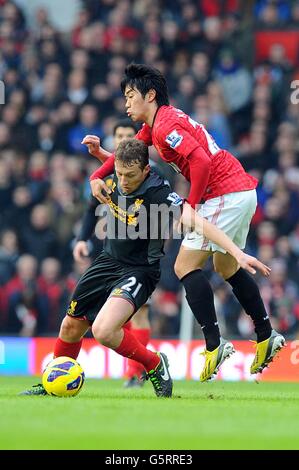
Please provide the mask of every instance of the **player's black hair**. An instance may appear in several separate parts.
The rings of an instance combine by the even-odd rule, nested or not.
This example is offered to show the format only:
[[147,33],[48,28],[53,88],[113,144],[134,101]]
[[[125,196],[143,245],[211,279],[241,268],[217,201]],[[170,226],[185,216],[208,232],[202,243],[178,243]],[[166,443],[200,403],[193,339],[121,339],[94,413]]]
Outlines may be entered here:
[[115,158],[119,161],[125,166],[131,166],[135,163],[138,163],[142,171],[149,163],[149,157],[148,146],[144,144],[144,142],[140,140],[134,139],[124,139],[118,146],[115,154]]
[[125,74],[121,82],[121,89],[123,94],[127,86],[137,89],[143,97],[152,89],[156,90],[156,101],[159,107],[163,105],[169,105],[169,101],[168,92],[166,81],[162,73],[157,69],[153,67],[143,64],[136,64],[132,63],[127,66],[125,70]]
[[124,118],[117,121],[113,129],[113,136],[115,135],[116,131],[119,127],[128,128],[132,128],[136,134],[138,130],[136,125],[129,119]]

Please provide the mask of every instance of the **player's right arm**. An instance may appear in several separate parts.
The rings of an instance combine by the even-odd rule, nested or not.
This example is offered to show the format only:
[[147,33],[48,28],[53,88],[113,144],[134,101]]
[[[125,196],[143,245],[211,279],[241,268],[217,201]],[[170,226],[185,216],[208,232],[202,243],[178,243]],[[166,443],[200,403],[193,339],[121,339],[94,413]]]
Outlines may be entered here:
[[[88,135],[84,137],[81,143],[87,145],[90,154],[94,156],[104,164],[90,176],[90,181],[97,180],[104,180],[108,176],[114,172],[114,154],[110,153],[103,149],[100,145],[100,138],[96,136],[92,135]],[[148,146],[152,145],[151,129],[148,125],[144,124],[138,132],[134,138],[141,140]],[[106,201],[102,200],[100,193],[97,193],[100,201],[105,203]],[[102,182],[98,181],[99,185],[102,186]]]
[[97,217],[95,211],[97,205],[97,201],[92,198],[89,203],[88,207],[85,212],[83,218],[81,229],[77,237],[76,243],[73,250],[73,256],[76,262],[82,262],[85,256],[86,258],[89,254],[88,246],[87,242],[91,237],[94,231],[97,221]]
[[85,259],[84,258],[88,257],[89,253],[88,245],[86,241],[80,240],[82,241],[77,241],[73,249],[73,257],[75,261],[80,263],[81,262]]
[[255,258],[245,253],[221,230],[216,226],[196,213],[188,203],[184,204],[180,222],[187,228],[194,230],[198,233],[202,234],[214,243],[220,246],[234,257],[240,266],[252,274],[255,274],[257,269],[262,272],[262,275],[269,276],[271,269]]
[[104,149],[100,146],[100,139],[98,136],[94,135],[86,135],[82,141],[81,144],[87,145],[89,153],[96,158],[102,163],[105,163],[108,158],[112,156],[112,153],[109,152]]
[[[90,176],[90,182],[91,190],[93,197],[97,199],[99,201],[104,204],[108,204],[110,200],[109,193],[110,195],[111,191],[110,188],[106,185],[105,181],[97,176],[98,169]],[[113,160],[113,164],[112,173],[114,170],[114,157]]]

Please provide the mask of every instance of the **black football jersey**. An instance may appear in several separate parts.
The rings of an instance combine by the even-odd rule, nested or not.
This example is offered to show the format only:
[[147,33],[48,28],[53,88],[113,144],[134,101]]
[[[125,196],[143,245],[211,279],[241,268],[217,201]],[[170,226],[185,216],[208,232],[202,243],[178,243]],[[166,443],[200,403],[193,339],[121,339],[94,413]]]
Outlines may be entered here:
[[132,265],[152,265],[159,262],[160,258],[164,255],[163,249],[164,241],[168,236],[171,230],[173,218],[180,216],[183,201],[157,173],[151,171],[141,185],[133,193],[124,194],[120,188],[116,174],[114,174],[109,203],[107,207],[107,234],[104,244],[104,250],[107,254],[124,263]]

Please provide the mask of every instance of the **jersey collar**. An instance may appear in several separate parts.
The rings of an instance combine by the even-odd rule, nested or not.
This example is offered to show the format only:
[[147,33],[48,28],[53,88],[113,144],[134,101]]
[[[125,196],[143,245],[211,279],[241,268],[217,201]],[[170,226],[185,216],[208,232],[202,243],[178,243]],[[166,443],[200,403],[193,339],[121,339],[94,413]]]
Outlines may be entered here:
[[158,107],[155,113],[152,124],[151,129],[155,126],[154,125],[158,112],[161,108],[161,107],[162,106]]

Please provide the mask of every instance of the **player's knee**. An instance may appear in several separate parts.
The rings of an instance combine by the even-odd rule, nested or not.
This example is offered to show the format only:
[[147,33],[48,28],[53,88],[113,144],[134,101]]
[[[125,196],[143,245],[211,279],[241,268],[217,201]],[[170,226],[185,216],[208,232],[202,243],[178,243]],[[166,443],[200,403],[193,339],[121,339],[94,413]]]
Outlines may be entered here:
[[136,313],[132,318],[131,322],[134,329],[141,329],[150,328],[149,320],[148,315],[148,307],[147,305],[143,305]]
[[92,332],[95,339],[100,343],[105,346],[109,347],[112,341],[113,337],[113,332],[108,328],[103,325],[99,324],[95,325],[95,323],[92,327]]
[[60,328],[60,332],[59,334],[60,338],[66,341],[79,341],[81,337],[82,334],[79,323],[79,320],[75,320],[67,316],[66,316],[63,321]]

